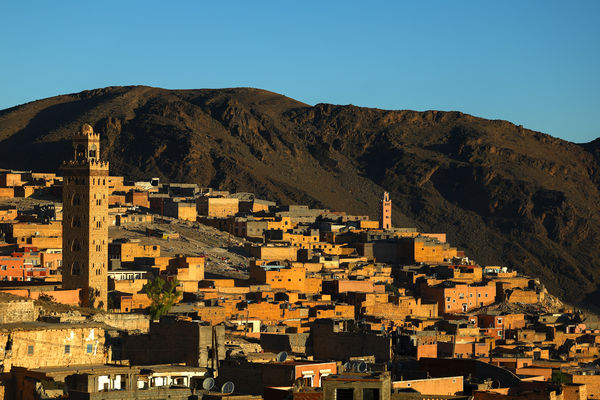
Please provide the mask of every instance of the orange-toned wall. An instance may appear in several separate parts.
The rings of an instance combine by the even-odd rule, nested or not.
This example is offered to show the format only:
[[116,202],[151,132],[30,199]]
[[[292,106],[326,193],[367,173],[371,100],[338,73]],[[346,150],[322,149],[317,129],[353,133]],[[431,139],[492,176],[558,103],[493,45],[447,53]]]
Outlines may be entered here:
[[563,384],[562,386],[563,396],[563,400],[584,400],[588,399],[587,386],[583,384]]
[[49,249],[62,248],[62,237],[43,237],[41,236],[37,237],[33,236],[28,238],[21,238],[16,242],[21,245],[25,245],[25,244],[33,246],[39,249]]
[[34,292],[30,292],[29,297],[33,299],[37,299],[43,294],[47,295],[52,297],[53,301],[58,303],[72,305],[79,305],[80,301],[80,289],[66,289],[62,290],[48,291]]
[[338,293],[353,292],[358,292],[371,293],[375,291],[373,282],[365,280],[338,280]]
[[293,261],[297,261],[297,248],[292,246],[253,246],[247,248],[249,251],[249,255],[258,259],[267,260],[282,261],[286,260]]
[[197,212],[195,207],[192,203],[190,206],[184,206],[180,205],[178,208],[178,219],[183,220],[189,221],[193,221],[195,222],[197,218]]
[[496,287],[492,284],[484,286],[472,286],[464,284],[458,284],[453,288],[433,287],[425,285],[421,286],[421,292],[424,297],[432,299],[438,303],[438,313],[441,315],[446,313],[463,312],[463,304],[466,304],[467,311],[476,308],[494,303],[496,292]]
[[15,190],[12,188],[4,188],[0,187],[0,197],[3,198],[14,198],[15,196]]
[[535,290],[528,290],[514,289],[509,295],[507,301],[509,303],[537,304],[539,297]]
[[196,308],[196,313],[197,311],[198,316],[202,321],[206,321],[212,324],[218,324],[223,322],[227,319],[229,319],[230,314],[227,308],[220,306],[215,306],[211,307],[202,307]]
[[108,284],[109,290],[115,290],[119,292],[132,294],[140,292],[145,284],[148,283],[148,279],[123,280],[113,280],[112,278],[108,278]]
[[138,206],[148,208],[150,207],[148,192],[130,191],[126,194],[126,201],[136,206]]
[[600,375],[575,375],[567,374],[569,377],[572,383],[576,383],[585,384],[587,392],[588,399],[600,399]]
[[531,376],[543,376],[546,380],[550,380],[552,376],[552,368],[530,367],[523,367],[525,368],[520,368],[516,369],[515,373],[518,375]]
[[328,370],[322,374],[328,375],[331,374],[337,374],[337,362],[329,362],[327,363],[323,363],[303,365],[297,365],[295,368],[295,379],[301,378],[308,375],[302,374],[312,372],[312,387],[321,387],[321,371]]
[[4,174],[0,175],[0,187],[6,187],[21,186],[23,183],[21,179],[21,175],[19,174],[5,173],[7,174]]
[[441,263],[448,259],[456,257],[457,253],[456,248],[452,248],[442,243],[437,243],[435,244],[415,242],[414,249],[414,258],[415,262],[434,263]]
[[12,209],[11,208],[7,209],[0,209],[0,221],[11,221],[17,218],[18,213],[16,208]]
[[423,236],[437,239],[439,242],[444,243],[446,242],[446,233],[420,233],[421,236]]
[[211,198],[201,197],[197,199],[197,214],[202,215],[220,218],[225,218],[237,214],[239,210],[239,200],[234,198]]
[[62,237],[62,221],[55,221],[48,224],[20,223],[14,224],[12,228],[12,234],[14,238],[29,237],[33,236],[56,237]]
[[126,199],[125,195],[114,194],[110,194],[112,195],[109,195],[108,202],[109,205],[115,205],[124,204],[126,203]]
[[195,287],[194,291],[198,290],[198,282],[204,279],[205,257],[177,257],[170,260],[166,269],[169,275],[176,275],[176,278],[181,282],[194,282]]
[[141,258],[146,257],[160,257],[160,245],[142,245],[138,243],[132,242],[128,243],[123,243],[120,245],[121,251],[121,261],[124,262],[133,261],[137,257]]
[[28,289],[16,289],[12,290],[2,290],[2,292],[8,293],[28,298],[37,299],[44,294],[51,297],[53,301],[58,303],[72,305],[79,305],[80,295],[80,289],[63,290],[47,291],[32,291]]
[[379,229],[379,221],[362,220],[359,222],[360,226],[359,224],[360,229]]
[[321,278],[313,277],[309,277],[305,278],[305,284],[303,292],[307,294],[317,294],[321,292],[322,290],[322,284],[323,280]]
[[424,358],[437,358],[437,343],[431,343],[429,344],[421,344],[417,345],[417,359]]
[[121,306],[120,311],[123,312],[130,312],[134,310],[139,310],[147,308],[151,305],[151,301],[145,293],[136,294],[129,295],[125,295],[121,296],[120,302]]
[[263,283],[267,283],[274,289],[283,289],[291,291],[305,291],[305,282],[306,270],[302,267],[297,267],[295,268],[285,268],[277,270],[265,271],[265,279]]
[[446,395],[454,395],[463,391],[463,376],[454,376],[452,377],[436,378],[422,379],[416,380],[396,381],[392,382],[392,388],[396,389],[403,388],[411,388],[424,395],[437,395],[441,396]]

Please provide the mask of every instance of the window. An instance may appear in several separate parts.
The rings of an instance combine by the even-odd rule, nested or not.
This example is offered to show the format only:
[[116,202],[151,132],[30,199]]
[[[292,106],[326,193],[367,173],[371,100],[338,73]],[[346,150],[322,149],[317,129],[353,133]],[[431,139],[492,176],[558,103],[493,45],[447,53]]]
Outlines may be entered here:
[[71,349],[70,345],[65,345],[64,348],[64,354],[69,354],[71,353]]
[[339,388],[337,389],[336,390],[336,400],[353,400],[354,396],[354,389],[350,388]]
[[91,344],[87,344],[86,349],[86,353],[90,354],[91,353],[93,352],[93,345]]
[[501,337],[502,335],[502,331],[498,331],[498,336]]
[[29,355],[33,355],[34,353],[34,346],[32,345],[28,345],[27,350],[27,354]]
[[303,386],[310,387],[314,386],[313,385],[313,380],[314,376],[310,375],[306,375],[301,378],[303,383]]
[[80,275],[81,271],[79,264],[76,262],[74,262],[72,266],[71,273],[71,275]]
[[363,391],[363,400],[379,400],[379,389],[377,388],[364,388]]

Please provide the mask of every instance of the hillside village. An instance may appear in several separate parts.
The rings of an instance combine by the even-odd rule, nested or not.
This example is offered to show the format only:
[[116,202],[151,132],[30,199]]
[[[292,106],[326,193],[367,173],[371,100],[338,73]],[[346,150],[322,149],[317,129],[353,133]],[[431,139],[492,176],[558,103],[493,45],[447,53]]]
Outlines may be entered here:
[[[600,398],[600,331],[595,318],[556,300],[535,276],[527,276],[500,265],[481,265],[447,241],[445,232],[420,232],[416,228],[391,226],[392,200],[386,191],[373,207],[378,220],[337,210],[278,204],[250,193],[235,193],[183,183],[163,183],[155,177],[142,182],[109,175],[108,163],[101,161],[98,136],[88,124],[74,138],[74,159],[64,164],[62,175],[0,169],[0,398],[33,399],[59,398],[80,399],[314,399],[473,399],[477,400],[526,399],[577,400]],[[148,288],[157,282],[174,293],[174,304],[158,316]]]

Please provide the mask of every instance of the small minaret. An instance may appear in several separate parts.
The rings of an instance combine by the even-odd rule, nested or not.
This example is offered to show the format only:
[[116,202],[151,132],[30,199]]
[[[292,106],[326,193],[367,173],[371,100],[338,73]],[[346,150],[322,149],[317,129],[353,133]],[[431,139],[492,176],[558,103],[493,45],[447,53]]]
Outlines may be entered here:
[[391,229],[392,225],[391,214],[392,216],[392,201],[390,200],[389,193],[385,191],[382,198],[380,202],[380,221],[379,219],[381,229]]
[[73,137],[74,159],[62,164],[63,179],[63,255],[62,282],[65,289],[81,289],[81,305],[88,307],[107,308],[108,233],[108,187],[107,182],[109,171],[108,162],[100,161],[100,138],[87,123]]

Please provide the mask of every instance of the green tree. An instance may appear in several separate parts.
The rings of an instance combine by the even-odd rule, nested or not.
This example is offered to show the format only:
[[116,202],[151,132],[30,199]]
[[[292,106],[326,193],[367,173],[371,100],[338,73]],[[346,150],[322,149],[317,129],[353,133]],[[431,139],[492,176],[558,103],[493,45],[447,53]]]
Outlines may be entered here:
[[563,373],[559,370],[553,370],[551,379],[552,383],[557,384],[561,384],[570,382],[568,376]]
[[167,283],[163,278],[158,277],[144,286],[144,290],[151,302],[149,309],[150,314],[152,319],[155,320],[168,313],[170,309],[180,296],[181,296],[182,292],[177,290],[179,283],[176,279]]

